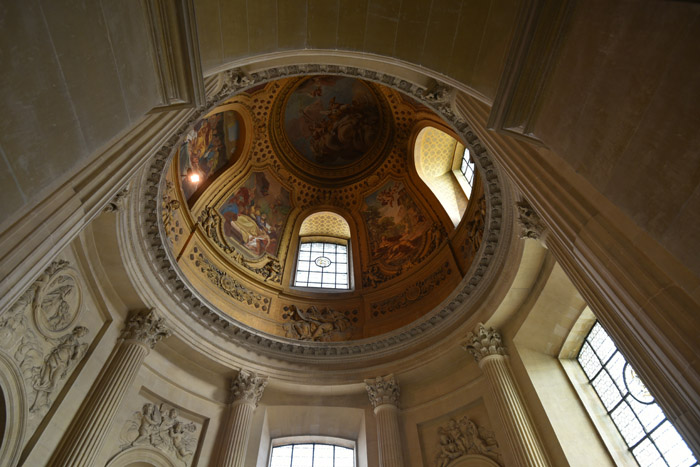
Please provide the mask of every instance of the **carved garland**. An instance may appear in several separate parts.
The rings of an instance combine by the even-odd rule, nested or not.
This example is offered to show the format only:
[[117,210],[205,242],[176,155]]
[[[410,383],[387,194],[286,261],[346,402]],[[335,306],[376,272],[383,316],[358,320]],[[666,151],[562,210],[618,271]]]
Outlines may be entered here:
[[[154,156],[148,174],[142,198],[144,216],[142,224],[142,234],[147,238],[153,262],[161,270],[161,278],[167,283],[172,283],[171,289],[194,319],[209,321],[215,331],[245,348],[265,354],[297,355],[301,358],[325,356],[346,356],[384,352],[389,347],[400,345],[433,328],[452,315],[475,290],[486,273],[501,238],[501,224],[503,209],[503,202],[498,173],[485,148],[471,129],[466,121],[456,116],[450,103],[424,88],[415,84],[390,75],[348,66],[310,64],[306,65],[292,65],[269,69],[246,76],[238,71],[230,70],[221,74],[222,88],[207,100],[206,106],[197,112],[193,112],[188,119]],[[286,77],[311,74],[333,74],[354,77],[377,82],[397,89],[433,108],[463,136],[484,179],[484,189],[488,199],[489,218],[481,248],[481,255],[470,279],[459,293],[444,307],[416,322],[413,326],[398,333],[367,342],[355,344],[315,345],[311,342],[288,343],[275,339],[271,336],[263,336],[240,325],[223,314],[208,307],[194,294],[190,291],[175,270],[163,244],[163,226],[159,223],[158,200],[163,189],[163,169],[185,133],[196,121],[214,109],[216,105],[248,87]]]

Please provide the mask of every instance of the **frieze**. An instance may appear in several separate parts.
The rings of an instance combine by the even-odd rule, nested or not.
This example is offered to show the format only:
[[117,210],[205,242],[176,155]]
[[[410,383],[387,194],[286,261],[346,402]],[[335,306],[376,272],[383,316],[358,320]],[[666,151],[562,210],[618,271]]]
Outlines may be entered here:
[[0,349],[13,359],[20,371],[28,397],[30,434],[53,405],[55,397],[85,355],[89,344],[82,339],[90,332],[86,326],[75,325],[81,306],[78,296],[79,284],[76,273],[67,261],[59,260],[51,263],[39,277],[0,318]]
[[173,242],[177,242],[183,233],[183,230],[179,224],[179,221],[173,219],[175,211],[180,210],[180,202],[172,197],[173,187],[173,183],[167,180],[162,202],[161,210],[162,214],[162,223],[165,230],[166,234]]
[[225,253],[226,253],[233,262],[262,277],[265,282],[269,281],[279,284],[282,278],[282,267],[279,260],[265,253],[265,263],[261,266],[252,266],[244,256],[236,249],[223,240],[220,233],[222,220],[216,209],[210,207],[206,207],[199,216],[198,221],[205,235]]
[[399,295],[372,304],[371,316],[375,318],[381,316],[391,313],[421,299],[429,294],[453,272],[446,261],[439,269],[426,278],[406,288],[404,292]]
[[476,209],[473,217],[466,225],[467,237],[465,242],[459,247],[465,260],[470,261],[473,259],[480,247],[482,242],[486,221],[486,202],[483,193],[478,200]]
[[438,428],[437,432],[439,439],[438,453],[436,457],[435,467],[447,467],[455,460],[468,454],[483,455],[503,466],[502,456],[498,451],[498,444],[493,433],[482,426],[478,426],[474,421],[465,416],[457,420],[453,418],[445,425]]
[[162,451],[186,466],[190,466],[197,447],[199,427],[193,422],[183,419],[177,409],[164,403],[157,404],[149,402],[143,405],[141,410],[133,412],[122,428],[120,435],[121,444],[119,452],[141,446],[150,446]]
[[312,304],[305,310],[294,305],[289,305],[284,307],[285,312],[282,317],[289,320],[281,325],[286,337],[298,340],[311,341],[328,342],[348,340],[352,333],[353,327],[350,318],[343,313],[327,307],[318,308]]
[[250,290],[216,266],[205,256],[195,248],[195,252],[197,255],[194,259],[194,263],[207,278],[227,295],[242,303],[244,303],[257,309],[261,309],[264,312],[269,313],[269,298],[264,297],[260,294]]
[[[455,114],[443,113],[424,97],[425,87],[390,75],[349,66],[310,64],[302,64],[270,69],[250,74],[251,84],[224,84],[219,91],[209,97],[205,107],[191,113],[189,117],[154,155],[140,196],[143,219],[141,234],[146,237],[151,259],[159,270],[163,280],[171,284],[169,288],[183,304],[185,310],[197,320],[209,324],[211,329],[227,339],[241,346],[263,354],[276,354],[300,360],[321,357],[354,358],[358,355],[385,352],[391,347],[405,345],[451,317],[474,292],[489,269],[502,238],[501,229],[504,207],[498,172],[486,150],[465,120]],[[488,213],[488,219],[478,257],[478,262],[471,276],[456,295],[444,306],[418,320],[402,331],[358,344],[317,345],[313,342],[302,341],[294,343],[277,340],[273,337],[251,332],[218,310],[213,310],[200,301],[198,297],[190,292],[164,251],[159,231],[159,204],[156,200],[163,189],[163,170],[182,137],[197,120],[213,110],[215,106],[245,89],[283,77],[311,74],[337,74],[357,77],[382,83],[402,91],[417,101],[435,109],[464,139],[483,177]],[[236,70],[230,70],[220,75],[236,74]]]

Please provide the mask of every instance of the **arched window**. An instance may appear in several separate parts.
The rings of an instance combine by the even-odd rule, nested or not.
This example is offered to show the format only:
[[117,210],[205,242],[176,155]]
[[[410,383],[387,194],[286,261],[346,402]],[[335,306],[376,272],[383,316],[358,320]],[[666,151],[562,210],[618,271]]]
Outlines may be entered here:
[[354,450],[350,448],[331,444],[308,443],[306,444],[290,444],[273,447],[270,460],[270,467],[355,467]]
[[340,215],[330,212],[320,212],[309,215],[302,223],[299,234],[299,247],[294,282],[294,286],[300,287],[347,290],[351,289],[350,240],[350,229],[346,220]]
[[420,131],[416,139],[414,152],[417,172],[421,178],[433,192],[444,208],[455,226],[459,223],[466,209],[474,182],[475,174],[475,167],[469,156],[469,151],[453,137],[442,131],[432,127],[426,127]]
[[698,466],[697,462],[687,445],[673,426],[630,364],[625,359],[600,323],[596,321],[586,338],[579,352],[577,359],[589,381],[626,444],[638,463],[643,467],[648,466]]

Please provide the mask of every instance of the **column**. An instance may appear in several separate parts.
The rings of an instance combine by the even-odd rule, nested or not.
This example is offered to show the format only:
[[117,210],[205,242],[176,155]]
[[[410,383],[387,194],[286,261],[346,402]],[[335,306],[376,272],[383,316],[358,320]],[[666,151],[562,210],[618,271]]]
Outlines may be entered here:
[[53,466],[92,466],[124,397],[134,380],[146,356],[158,341],[170,335],[170,331],[165,327],[163,319],[158,317],[154,310],[142,310],[129,315],[120,337],[120,341],[113,357],[105,371],[89,393],[78,414],[69,427],[49,464]]
[[464,346],[473,356],[486,376],[496,403],[499,416],[505,429],[508,443],[517,465],[522,466],[550,466],[549,462],[521,398],[509,364],[505,349],[502,345],[501,335],[492,328],[487,328],[480,323],[474,333],[469,333]]
[[253,413],[262,395],[268,379],[242,370],[231,384],[231,391],[232,399],[229,416],[222,441],[223,445],[220,458],[219,465],[223,467],[243,467],[252,423]]
[[399,408],[399,387],[393,375],[389,375],[371,380],[365,380],[366,388],[371,403],[373,407],[377,423],[377,432],[380,467],[404,467],[398,416]]

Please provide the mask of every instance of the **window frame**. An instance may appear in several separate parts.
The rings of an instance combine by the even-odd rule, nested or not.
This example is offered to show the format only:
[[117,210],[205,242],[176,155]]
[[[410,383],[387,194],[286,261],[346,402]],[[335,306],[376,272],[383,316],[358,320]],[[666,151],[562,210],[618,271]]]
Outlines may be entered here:
[[[335,237],[323,236],[300,236],[298,240],[296,251],[294,258],[294,265],[290,281],[290,288],[294,290],[311,292],[316,293],[345,293],[354,291],[354,280],[352,256],[351,241],[347,239]],[[322,243],[340,245],[345,246],[347,250],[347,265],[348,287],[343,288],[318,287],[299,285],[296,283],[300,260],[301,246],[305,243]]]
[[358,457],[357,442],[354,440],[329,436],[321,436],[303,435],[301,436],[293,436],[274,438],[270,442],[266,467],[270,467],[272,462],[272,453],[274,448],[289,445],[314,444],[332,445],[345,448],[352,449],[353,453],[353,467],[358,467]]
[[[631,391],[624,375],[626,368],[634,369],[612,338],[598,320],[594,319],[584,337],[580,342],[573,358],[561,360],[564,368],[575,387],[580,399],[604,442],[617,462],[623,465],[641,465],[632,450],[641,445],[648,439],[655,447],[663,460],[667,465],[671,465],[661,450],[657,445],[652,435],[666,423],[675,428],[655,399],[649,403],[639,402],[639,404],[656,405],[661,412],[662,418],[648,429],[628,399],[639,401]],[[637,441],[631,444],[627,442],[620,428],[611,414],[624,404],[628,407],[641,427],[643,434]],[[621,397],[609,410],[593,383],[604,371],[612,382],[612,387],[616,389]],[[604,361],[598,354],[589,339],[597,324],[613,344],[614,349]],[[580,359],[583,350],[587,343],[600,366],[590,378]],[[618,354],[622,361],[622,375],[625,392],[619,387],[619,383],[607,367]],[[687,464],[687,467],[697,467],[700,463],[696,460],[694,464]]]

